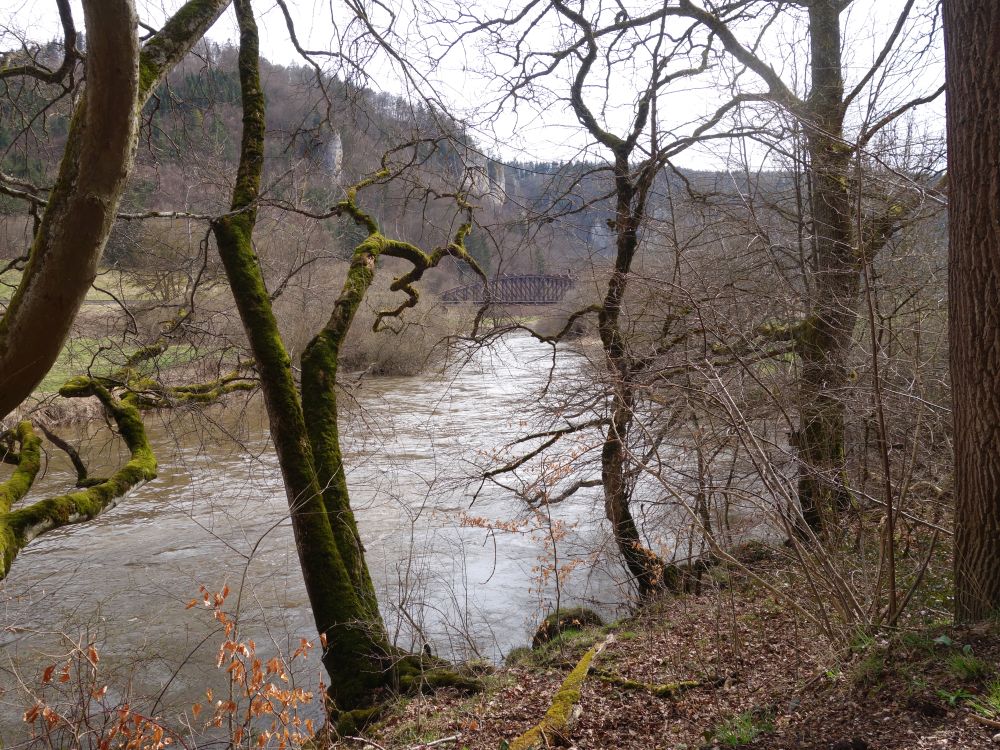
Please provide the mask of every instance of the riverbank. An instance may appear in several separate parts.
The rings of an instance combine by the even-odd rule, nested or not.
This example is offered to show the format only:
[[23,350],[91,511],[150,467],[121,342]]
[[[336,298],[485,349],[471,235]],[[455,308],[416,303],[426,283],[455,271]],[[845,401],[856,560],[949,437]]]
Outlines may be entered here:
[[1000,719],[1000,628],[960,629],[932,609],[919,609],[905,628],[876,638],[855,635],[842,644],[820,635],[790,603],[802,591],[778,554],[754,562],[769,579],[787,581],[779,596],[740,571],[717,571],[700,594],[666,598],[611,626],[564,634],[541,649],[516,651],[487,681],[487,691],[469,698],[444,693],[403,702],[370,733],[371,743],[343,739],[338,749],[435,747],[480,750],[502,748],[541,720],[567,676],[594,644],[604,644],[579,692],[578,716],[562,741],[565,746],[586,749],[646,750],[727,747],[772,749],[819,748],[840,750],[997,747],[992,738],[1000,729],[988,723]]
[[[226,690],[225,675],[215,669],[216,622],[185,606],[203,585],[214,591],[231,588],[230,610],[266,659],[294,652],[301,638],[316,638],[287,517],[288,506],[260,402],[238,398],[206,410],[175,409],[147,416],[147,431],[160,463],[158,478],[91,523],[67,527],[38,539],[18,557],[0,592],[0,732],[9,746],[27,732],[21,718],[32,700],[18,685],[34,685],[70,639],[94,644],[101,655],[101,674],[128,675],[127,679],[104,678],[133,704],[163,718],[170,727],[185,726],[180,716],[208,690]],[[568,381],[580,365],[573,355],[560,356],[553,374],[551,348],[525,336],[512,336],[442,375],[419,377],[365,377],[353,384],[343,433],[353,505],[388,628],[401,648],[418,649],[428,642],[437,656],[456,661],[477,657],[493,663],[530,638],[536,619],[558,599],[565,606],[586,603],[612,618],[621,600],[614,561],[596,555],[607,546],[607,534],[594,510],[595,495],[584,492],[553,509],[551,521],[559,527],[560,592],[550,571],[550,526],[529,515],[501,487],[482,487],[472,512],[494,525],[488,529],[469,521],[471,459],[492,455],[524,431],[524,403],[553,377]],[[98,417],[60,431],[80,452],[94,476],[120,467],[119,442]],[[63,451],[52,450],[33,492],[39,498],[64,493],[76,474]],[[315,689],[320,669],[316,648],[290,672],[300,685]],[[165,675],[177,674],[162,697]]]

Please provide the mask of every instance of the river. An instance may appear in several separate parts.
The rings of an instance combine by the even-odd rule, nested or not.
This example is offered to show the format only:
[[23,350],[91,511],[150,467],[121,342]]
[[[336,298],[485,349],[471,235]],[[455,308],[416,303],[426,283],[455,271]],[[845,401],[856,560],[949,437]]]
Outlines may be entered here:
[[[163,693],[155,712],[178,712],[222,679],[213,666],[220,637],[209,612],[185,607],[203,585],[215,592],[227,584],[232,591],[225,608],[239,613],[243,636],[254,637],[262,655],[291,651],[302,637],[315,637],[294,549],[283,488],[258,401],[212,409],[197,417],[149,416],[149,432],[160,462],[159,476],[95,522],[51,532],[19,555],[0,593],[0,731],[9,745],[24,731],[17,723],[39,674],[75,641],[94,642],[102,655],[102,678],[123,695],[127,685],[136,702]],[[561,351],[554,361],[551,348],[517,335],[438,376],[365,378],[353,390],[357,405],[347,409],[345,436],[352,501],[390,632],[405,647],[427,643],[441,656],[499,661],[510,649],[527,644],[539,619],[556,604],[586,603],[611,616],[624,600],[615,556],[600,554],[609,541],[599,518],[598,490],[588,490],[556,508],[558,563],[568,571],[560,586],[554,584],[549,526],[532,521],[513,530],[485,527],[484,521],[516,525],[526,514],[512,493],[488,484],[473,502],[474,466],[530,426],[527,414],[544,385],[579,377],[578,355]],[[101,424],[81,428],[90,462],[112,466],[118,450]],[[52,454],[34,496],[65,491],[69,473],[64,456]],[[316,683],[320,671],[315,657],[301,665],[300,681]]]

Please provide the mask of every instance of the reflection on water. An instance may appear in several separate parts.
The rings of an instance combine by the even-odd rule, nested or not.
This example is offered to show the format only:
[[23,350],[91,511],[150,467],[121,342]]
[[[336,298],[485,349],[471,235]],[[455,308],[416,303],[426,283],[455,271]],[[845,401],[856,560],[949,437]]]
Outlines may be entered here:
[[[0,726],[10,745],[24,703],[17,681],[34,682],[43,667],[66,648],[67,640],[97,639],[109,682],[151,696],[166,688],[162,710],[184,706],[220,680],[213,667],[218,640],[209,612],[184,607],[202,584],[215,591],[227,583],[233,591],[226,608],[239,608],[244,633],[254,637],[261,652],[273,653],[314,634],[286,514],[286,500],[260,409],[253,405],[209,412],[214,424],[169,415],[148,417],[150,434],[160,460],[160,476],[96,522],[52,532],[23,551],[0,590],[0,683],[8,692],[0,698]],[[494,659],[530,640],[531,628],[556,598],[553,576],[544,580],[538,568],[547,562],[543,531],[509,533],[462,525],[463,513],[505,522],[520,517],[522,510],[509,492],[487,486],[470,509],[473,462],[525,430],[525,407],[551,375],[552,350],[525,337],[516,337],[441,377],[367,379],[357,387],[346,434],[351,492],[369,561],[391,632],[406,646],[427,641],[440,655]],[[558,515],[570,525],[557,547],[561,564],[591,557],[606,540],[595,520],[593,491],[558,507]],[[584,564],[573,571],[559,593],[563,605],[581,599],[608,611],[622,596],[607,570]],[[38,492],[64,492],[69,475],[64,457],[52,454]],[[114,448],[99,426],[90,426],[89,460],[111,465]],[[569,377],[578,370],[574,355],[559,353],[554,380]],[[320,667],[313,660],[302,679],[314,681]]]

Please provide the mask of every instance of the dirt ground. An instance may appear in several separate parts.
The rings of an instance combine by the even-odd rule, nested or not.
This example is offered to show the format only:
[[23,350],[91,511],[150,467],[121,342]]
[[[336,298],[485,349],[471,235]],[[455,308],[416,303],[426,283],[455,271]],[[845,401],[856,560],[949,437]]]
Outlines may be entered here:
[[713,748],[819,748],[836,750],[1000,747],[1000,723],[975,718],[990,715],[989,690],[1000,705],[1000,631],[996,626],[959,630],[944,620],[918,623],[880,638],[857,637],[846,645],[817,634],[815,627],[784,598],[737,573],[701,594],[669,597],[644,608],[637,616],[602,629],[564,634],[539,651],[514,654],[507,665],[487,678],[488,690],[472,697],[444,693],[405,701],[364,739],[342,740],[342,748],[445,748],[497,750],[542,719],[563,679],[590,646],[608,640],[582,688],[577,717],[565,737],[550,737],[551,744],[584,750],[636,750]]

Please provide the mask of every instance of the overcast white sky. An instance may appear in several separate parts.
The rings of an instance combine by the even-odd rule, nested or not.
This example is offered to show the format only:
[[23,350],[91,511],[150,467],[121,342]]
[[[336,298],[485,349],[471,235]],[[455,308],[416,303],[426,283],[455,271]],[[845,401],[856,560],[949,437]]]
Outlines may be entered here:
[[[508,111],[488,125],[479,122],[484,114],[483,103],[497,96],[489,81],[473,72],[487,62],[473,43],[454,52],[444,63],[428,74],[440,98],[448,102],[453,111],[467,114],[485,151],[503,158],[564,159],[575,157],[584,141],[565,102],[556,102],[543,109],[523,107],[515,114]],[[856,0],[846,16],[844,36],[848,53],[845,57],[848,78],[860,76],[876,56],[906,0]],[[309,49],[338,49],[340,44],[335,18],[342,30],[347,13],[341,0],[289,0],[302,44]],[[898,102],[934,89],[944,77],[939,39],[917,70],[905,60],[882,84],[881,100]],[[0,12],[0,23],[39,41],[60,37],[55,0],[7,0]],[[717,90],[700,83],[671,89],[659,112],[665,126],[683,132],[690,123],[718,106],[721,96]],[[255,3],[264,55],[273,62],[296,65],[302,62],[291,44],[280,9],[270,0]],[[802,76],[800,64],[804,58],[804,29],[789,23],[773,28],[764,54],[789,82]],[[412,23],[412,3],[388,2],[399,13],[397,45],[404,56],[417,59],[431,48],[429,31]],[[383,56],[366,66],[375,87],[398,94],[408,93],[405,81]],[[613,79],[608,121],[613,127],[624,120],[615,114],[616,104],[627,114],[634,96],[632,83],[625,75]],[[180,0],[136,0],[142,20],[157,27],[168,13],[180,5]],[[916,127],[943,132],[943,98],[917,116]],[[220,43],[238,39],[234,15],[229,10],[210,31],[209,38]],[[679,161],[690,166],[719,166],[733,145],[714,146],[714,156],[693,153]],[[542,26],[535,31],[536,44],[552,41],[545,36],[556,31]],[[84,25],[79,0],[72,0],[79,28]],[[932,6],[931,0],[918,0],[916,8],[924,10]],[[500,7],[498,0],[483,0],[484,4]]]

